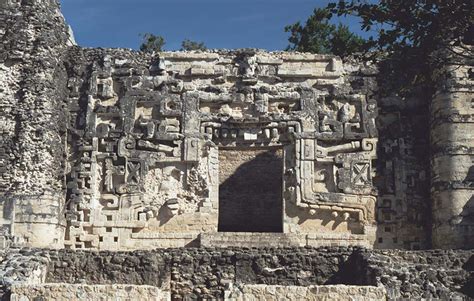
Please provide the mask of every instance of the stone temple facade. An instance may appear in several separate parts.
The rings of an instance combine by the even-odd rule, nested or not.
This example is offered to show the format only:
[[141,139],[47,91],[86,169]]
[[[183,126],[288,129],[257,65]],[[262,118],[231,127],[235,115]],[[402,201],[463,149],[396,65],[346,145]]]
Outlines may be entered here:
[[77,47],[55,0],[0,0],[0,180],[1,232],[0,293],[13,300],[74,299],[94,300],[115,299],[189,300],[194,299],[256,300],[373,300],[407,298],[467,299],[474,296],[474,62],[467,60],[455,65],[446,60],[446,76],[441,79],[435,96],[420,92],[409,98],[387,93],[376,64],[326,55],[246,49],[229,51],[140,53],[123,49],[94,49]]

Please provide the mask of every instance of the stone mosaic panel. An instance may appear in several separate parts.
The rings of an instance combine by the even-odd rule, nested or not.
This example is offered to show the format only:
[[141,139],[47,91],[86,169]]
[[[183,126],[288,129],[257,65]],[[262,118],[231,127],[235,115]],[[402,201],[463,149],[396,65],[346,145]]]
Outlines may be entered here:
[[[283,174],[283,199],[308,212],[330,211],[335,219],[350,220],[360,227],[359,234],[365,234],[364,227],[373,225],[375,200],[372,181],[377,135],[375,125],[376,103],[364,95],[340,95],[312,87],[322,83],[336,87],[343,84],[341,60],[329,56],[277,53],[273,54],[251,50],[216,53],[161,53],[155,56],[138,55],[125,51],[77,50],[70,67],[69,96],[70,123],[69,136],[71,170],[68,177],[68,192],[66,245],[71,248],[135,248],[192,244],[201,232],[217,232],[219,198],[218,193],[219,149],[269,149],[282,146],[285,159]],[[301,232],[289,220],[285,220],[284,232]]]

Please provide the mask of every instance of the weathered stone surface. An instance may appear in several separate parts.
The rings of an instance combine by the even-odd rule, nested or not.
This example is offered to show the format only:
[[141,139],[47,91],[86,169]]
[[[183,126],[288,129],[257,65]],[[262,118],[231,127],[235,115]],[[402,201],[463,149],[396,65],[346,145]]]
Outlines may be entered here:
[[442,300],[463,299],[473,298],[472,283],[473,272],[472,263],[474,259],[472,250],[466,251],[439,250],[423,251],[384,250],[371,254],[367,253],[363,255],[366,259],[368,270],[367,275],[378,284],[386,287],[390,299],[402,298],[419,299],[437,298]]
[[[71,168],[68,180],[67,228],[65,246],[74,249],[133,249],[195,245],[199,234],[221,231],[274,232],[294,233],[337,232],[360,235],[366,246],[374,243],[375,207],[372,162],[376,155],[375,101],[362,92],[348,94],[342,92],[349,83],[342,75],[342,62],[336,57],[282,53],[270,53],[254,50],[221,51],[206,53],[161,53],[156,56],[124,50],[104,50],[72,48],[66,62],[69,80],[69,145],[71,149],[68,161]],[[292,78],[290,69],[285,71],[285,78],[280,78],[276,70],[286,62],[312,70],[307,76],[300,72]],[[280,163],[266,163],[258,163],[257,152],[270,152],[279,149]],[[251,169],[244,182],[237,171]],[[246,158],[245,165],[233,165],[232,160]],[[265,180],[265,175],[275,175],[275,181]],[[228,183],[233,179],[240,180],[240,184]],[[319,80],[325,80],[324,88],[319,86]],[[327,66],[338,65],[336,72]]]
[[440,248],[474,248],[474,102],[473,75],[474,59],[464,59],[460,62],[447,58],[447,62],[449,71],[439,88],[432,102],[431,109],[431,138],[433,225],[433,246]]
[[97,285],[75,284],[60,284],[21,285],[12,285],[11,301],[24,301],[47,300],[89,300],[93,301],[110,300],[139,300],[162,301],[170,300],[169,293],[164,293],[156,287],[149,286],[123,285]]
[[67,94],[66,89],[67,76],[63,62],[68,46],[68,36],[67,27],[55,1],[19,1],[13,0],[4,3],[0,16],[0,77],[2,84],[0,92],[0,206],[3,210],[2,231],[4,237],[15,242],[45,247],[63,247],[62,236],[64,236],[65,220],[62,214],[66,198],[64,191],[65,162],[66,114],[63,101]]
[[4,255],[1,268],[3,274],[0,278],[3,293],[9,295],[12,285],[23,287],[27,285],[40,286],[56,283],[60,286],[64,284],[102,285],[125,284],[136,286],[149,286],[157,288],[164,293],[170,293],[172,300],[181,300],[191,298],[214,298],[221,299],[234,287],[251,286],[256,284],[286,286],[298,286],[302,290],[309,286],[343,285],[372,287],[369,291],[381,286],[385,289],[389,300],[404,298],[411,299],[432,298],[444,300],[456,299],[463,300],[474,297],[472,286],[474,274],[474,251],[450,250],[416,251],[386,250],[371,250],[351,247],[293,248],[249,248],[230,247],[226,248],[198,248],[160,249],[151,251],[117,252],[104,251],[100,252],[64,250],[12,249]]
[[226,300],[238,301],[243,300],[275,300],[288,301],[292,300],[333,301],[364,301],[373,301],[386,300],[386,293],[384,288],[380,287],[352,286],[339,285],[319,286],[308,286],[304,287],[298,286],[257,285],[244,285],[239,287],[236,287],[226,293]]

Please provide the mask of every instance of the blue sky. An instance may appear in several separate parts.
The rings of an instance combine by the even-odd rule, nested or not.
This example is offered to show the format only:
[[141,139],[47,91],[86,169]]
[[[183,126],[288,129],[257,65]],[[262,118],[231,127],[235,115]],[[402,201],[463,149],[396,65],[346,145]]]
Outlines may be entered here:
[[[197,41],[203,41],[208,48],[259,48],[271,50],[283,50],[287,45],[288,33],[284,33],[284,27],[297,21],[305,21],[315,7],[325,6],[330,0],[177,0],[60,0],[62,7],[62,11],[67,21],[72,27],[78,44],[85,47],[120,47],[137,49],[142,41],[138,34],[148,32],[164,36],[166,43],[165,50],[176,50],[180,48],[182,40],[186,38]],[[347,24],[353,31],[361,33],[356,19],[344,19],[343,23]]]

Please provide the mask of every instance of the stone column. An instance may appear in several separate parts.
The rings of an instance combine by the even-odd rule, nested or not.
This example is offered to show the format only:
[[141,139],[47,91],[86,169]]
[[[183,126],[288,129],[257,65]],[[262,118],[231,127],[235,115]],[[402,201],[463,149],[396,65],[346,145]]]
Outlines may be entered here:
[[63,213],[65,198],[64,186],[65,178],[64,166],[66,117],[62,108],[66,93],[67,77],[62,58],[68,46],[69,34],[56,0],[1,0],[0,5],[0,33],[2,40],[0,47],[0,134],[0,208],[3,212],[0,218],[3,246],[9,243],[39,247],[61,247],[64,234]]
[[462,60],[461,65],[456,64],[448,65],[448,76],[439,87],[431,105],[431,185],[433,222],[432,241],[434,248],[474,248],[474,100],[473,61]]

